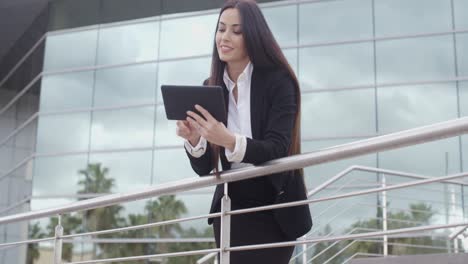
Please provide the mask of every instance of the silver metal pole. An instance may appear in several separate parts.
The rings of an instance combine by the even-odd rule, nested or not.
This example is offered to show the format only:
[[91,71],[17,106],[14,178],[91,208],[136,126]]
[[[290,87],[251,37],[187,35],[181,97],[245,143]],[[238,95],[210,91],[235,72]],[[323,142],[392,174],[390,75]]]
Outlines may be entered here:
[[228,194],[228,185],[226,182],[224,185],[224,195],[222,199],[221,209],[222,213],[221,220],[220,243],[220,264],[230,264],[230,251],[226,251],[225,249],[230,247],[231,216],[227,212],[231,210],[231,201]]
[[[383,226],[383,230],[384,232],[388,230],[388,226],[387,215],[388,217],[387,208],[387,193],[388,192],[384,191],[382,193],[382,208]],[[388,237],[389,236],[385,235],[383,237],[383,254],[384,256],[388,256]],[[382,188],[385,188],[386,186],[386,178],[385,174],[382,174]]]
[[[307,263],[307,244],[303,244],[302,247],[303,252],[302,257],[302,263],[305,264]],[[306,239],[306,235],[304,235],[303,237],[304,241]]]
[[58,224],[55,228],[55,236],[54,255],[54,264],[61,264],[62,262],[62,248],[63,244],[62,240],[63,232],[63,228],[61,224],[61,215],[58,215]]

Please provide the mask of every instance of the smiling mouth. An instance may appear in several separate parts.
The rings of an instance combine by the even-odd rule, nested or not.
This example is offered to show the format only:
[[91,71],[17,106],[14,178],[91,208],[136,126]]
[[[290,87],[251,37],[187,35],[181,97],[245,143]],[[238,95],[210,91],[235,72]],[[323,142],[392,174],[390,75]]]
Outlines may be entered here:
[[220,49],[223,53],[225,53],[229,52],[233,50],[233,48],[226,46],[222,45],[221,44]]

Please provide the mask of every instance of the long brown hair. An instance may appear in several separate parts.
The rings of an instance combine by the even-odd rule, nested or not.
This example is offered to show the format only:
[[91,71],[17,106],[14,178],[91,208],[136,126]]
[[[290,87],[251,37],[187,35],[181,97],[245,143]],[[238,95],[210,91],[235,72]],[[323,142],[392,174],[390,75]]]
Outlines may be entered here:
[[[234,8],[238,10],[240,15],[242,32],[244,39],[247,53],[254,68],[280,69],[286,71],[289,75],[293,82],[296,90],[297,100],[297,111],[288,155],[300,154],[301,150],[301,138],[300,134],[301,126],[301,110],[301,101],[299,83],[295,74],[274,37],[267,23],[265,18],[255,0],[228,0],[221,9],[216,26],[216,32],[218,31],[220,15],[227,9]],[[215,35],[211,67],[211,72],[209,80],[209,85],[223,85],[223,79],[224,71],[226,63],[220,60],[219,54],[216,45],[216,37]],[[212,145],[214,148],[214,153],[213,157],[215,173],[218,174],[219,147]],[[303,170],[300,170],[301,175]]]

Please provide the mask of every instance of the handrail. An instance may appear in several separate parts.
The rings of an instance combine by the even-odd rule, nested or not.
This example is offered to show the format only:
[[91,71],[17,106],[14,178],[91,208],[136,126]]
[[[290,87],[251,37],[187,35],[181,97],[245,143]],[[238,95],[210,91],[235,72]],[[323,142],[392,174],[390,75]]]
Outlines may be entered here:
[[78,211],[86,210],[142,199],[185,191],[234,181],[238,181],[301,168],[324,163],[402,147],[451,137],[466,133],[468,133],[468,117],[464,117],[431,125],[421,127],[399,132],[324,149],[319,151],[282,158],[252,167],[227,171],[222,173],[219,178],[212,176],[197,178],[192,178],[159,185],[142,190],[124,193],[108,195],[96,198],[72,203],[68,205],[8,216],[0,218],[0,224],[10,223],[16,221],[29,220],[59,214],[63,214]]

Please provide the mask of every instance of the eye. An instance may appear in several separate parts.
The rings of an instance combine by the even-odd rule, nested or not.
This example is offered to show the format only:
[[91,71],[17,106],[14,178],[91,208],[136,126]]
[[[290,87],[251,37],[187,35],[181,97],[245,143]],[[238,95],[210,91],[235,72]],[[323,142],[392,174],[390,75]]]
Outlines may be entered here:
[[242,34],[242,31],[232,31],[235,33],[233,34],[240,35]]
[[225,29],[223,28],[218,28],[218,32],[225,32]]

